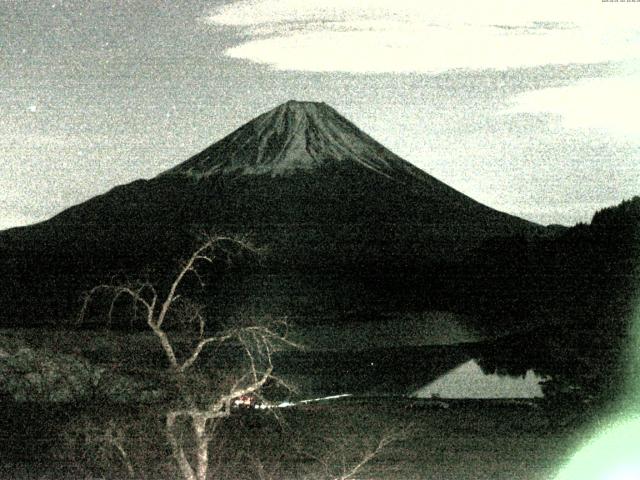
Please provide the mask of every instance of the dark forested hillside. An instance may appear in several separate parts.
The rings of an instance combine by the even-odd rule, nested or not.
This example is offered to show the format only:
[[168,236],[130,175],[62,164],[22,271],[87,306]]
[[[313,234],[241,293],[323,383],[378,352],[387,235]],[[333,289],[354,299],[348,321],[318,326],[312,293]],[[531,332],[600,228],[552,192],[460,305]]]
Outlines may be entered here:
[[474,285],[483,285],[479,290],[467,282],[460,288],[471,293],[464,308],[481,310],[487,319],[485,325],[496,335],[504,334],[506,338],[497,344],[494,355],[484,363],[488,369],[520,374],[531,368],[566,382],[603,398],[616,398],[625,385],[629,366],[627,357],[633,342],[632,330],[640,283],[640,196],[597,212],[589,224],[579,224],[554,237],[526,240],[491,242],[492,247],[483,249],[471,264],[460,267],[466,271],[482,272],[476,276]]

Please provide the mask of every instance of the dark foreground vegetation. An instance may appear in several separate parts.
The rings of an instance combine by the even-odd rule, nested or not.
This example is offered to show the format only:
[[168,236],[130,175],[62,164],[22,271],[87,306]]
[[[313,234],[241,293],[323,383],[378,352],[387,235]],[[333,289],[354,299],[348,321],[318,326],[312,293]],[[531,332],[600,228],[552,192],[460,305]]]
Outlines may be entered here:
[[[341,478],[371,453],[376,453],[355,478],[388,479],[517,479],[530,480],[550,478],[582,440],[579,428],[562,426],[554,410],[531,402],[450,401],[446,402],[400,398],[369,398],[340,400],[279,410],[277,418],[271,412],[259,411],[235,414],[224,421],[210,448],[216,459],[210,467],[210,478],[233,479],[298,479],[303,478],[326,479]],[[150,406],[113,404],[84,405],[8,403],[2,419],[0,478],[155,479],[179,478],[178,472],[163,433],[163,419]],[[381,440],[390,441],[377,452]]]
[[[385,479],[549,479],[581,442],[588,426],[605,418],[607,412],[586,393],[567,383],[552,383],[544,389],[549,395],[543,399],[462,400],[420,399],[403,396],[357,396],[299,404],[290,407],[241,410],[214,422],[209,448],[209,479],[325,479],[358,478]],[[182,478],[166,434],[166,413],[184,399],[164,377],[163,354],[152,333],[127,334],[103,330],[70,331],[45,329],[3,330],[0,345],[5,355],[0,361],[3,414],[0,423],[0,478],[137,479]],[[358,355],[350,362],[328,363],[327,354],[320,354],[317,366],[307,364],[313,353],[303,352],[302,370],[308,370],[307,375],[283,376],[298,379],[299,389],[291,391],[267,385],[264,404],[275,406],[283,401],[307,398],[304,388],[316,391],[332,384],[322,381],[358,365]],[[193,462],[195,447],[189,420],[185,418],[173,431]],[[216,356],[203,356],[195,373],[212,375],[216,368]],[[285,372],[302,367],[289,364],[295,351],[289,351],[284,364],[275,363]],[[451,359],[441,358],[440,363],[465,358],[465,352],[450,348]],[[379,374],[372,374],[360,381],[375,386]],[[363,352],[362,364],[370,360],[370,352]],[[407,374],[398,371],[397,381],[401,383]],[[356,475],[348,476],[364,460]]]

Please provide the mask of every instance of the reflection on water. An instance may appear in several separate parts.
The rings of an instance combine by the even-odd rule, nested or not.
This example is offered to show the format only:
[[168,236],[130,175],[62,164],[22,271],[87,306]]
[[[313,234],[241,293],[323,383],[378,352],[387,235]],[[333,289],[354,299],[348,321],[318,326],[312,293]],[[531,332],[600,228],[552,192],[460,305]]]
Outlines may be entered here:
[[455,368],[423,387],[414,392],[413,396],[424,398],[436,397],[445,398],[540,398],[544,396],[540,384],[545,378],[538,375],[531,370],[527,371],[525,375],[517,377],[505,376],[495,374],[484,374],[476,360],[472,359]]

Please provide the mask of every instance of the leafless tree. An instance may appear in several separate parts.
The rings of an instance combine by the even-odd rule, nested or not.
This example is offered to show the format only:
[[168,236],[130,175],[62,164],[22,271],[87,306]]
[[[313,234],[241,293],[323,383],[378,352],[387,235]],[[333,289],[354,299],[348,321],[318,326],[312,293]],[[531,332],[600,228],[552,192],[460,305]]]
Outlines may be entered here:
[[[181,475],[186,480],[207,480],[209,464],[209,446],[219,421],[231,415],[233,399],[246,395],[257,395],[269,380],[283,382],[274,376],[272,359],[275,352],[284,347],[300,348],[297,344],[288,339],[286,323],[282,321],[235,326],[214,334],[208,332],[204,308],[183,298],[181,291],[186,278],[191,275],[204,287],[201,269],[204,264],[211,264],[220,259],[228,260],[242,252],[258,252],[251,243],[242,238],[208,235],[181,266],[164,294],[149,281],[130,282],[119,284],[103,284],[93,287],[85,296],[80,314],[80,322],[86,316],[90,301],[99,295],[108,295],[110,299],[109,318],[113,315],[117,301],[122,297],[129,297],[136,312],[141,311],[147,326],[158,340],[169,366],[167,375],[178,384],[187,383],[204,349],[209,346],[233,345],[243,352],[244,363],[243,370],[226,388],[200,395],[209,399],[203,402],[187,395],[165,413],[165,426],[167,438]],[[185,323],[195,324],[197,328],[197,339],[185,352],[178,352],[166,326],[171,315]],[[176,430],[179,421],[190,423],[195,449],[195,455],[190,455]],[[110,444],[116,448],[122,444],[113,442],[114,436],[110,435]],[[126,453],[120,448],[118,453],[126,459]]]
[[109,460],[115,457],[124,467],[129,478],[135,478],[135,473],[134,468],[125,445],[125,434],[122,428],[117,425],[113,420],[110,420],[104,429],[94,429],[87,427],[84,431],[84,443],[88,446],[98,450],[100,455]]
[[[364,442],[362,438],[356,439],[338,436],[325,439],[325,450],[319,453],[308,452],[301,444],[300,454],[313,460],[316,466],[320,471],[315,475],[311,475],[312,478],[338,480],[355,480],[361,478],[373,478],[369,476],[363,476],[373,460],[377,458],[391,445],[407,438],[407,432],[392,429],[372,438],[369,442]],[[385,469],[387,479],[390,470]]]
[[[223,420],[231,415],[233,400],[246,395],[260,396],[260,392],[267,383],[277,383],[291,389],[284,381],[274,375],[273,354],[284,348],[301,349],[300,345],[289,339],[287,322],[252,318],[213,333],[208,327],[205,308],[187,297],[186,279],[191,277],[204,287],[204,267],[220,260],[227,261],[244,252],[259,253],[258,249],[245,239],[225,236],[207,235],[169,281],[164,289],[158,287],[150,280],[104,283],[94,287],[85,294],[79,318],[80,323],[87,316],[91,301],[99,298],[108,300],[107,313],[110,323],[120,298],[128,298],[133,306],[133,317],[143,320],[162,348],[169,367],[163,376],[181,392],[177,399],[162,409],[165,434],[178,470],[183,480],[206,480],[213,477],[220,469],[223,456],[221,448],[214,448],[222,440],[216,436]],[[341,457],[347,449],[342,447],[328,455],[305,455],[315,460],[322,471],[321,478],[337,480],[353,480],[361,475],[365,467],[393,441],[398,438],[397,434],[387,434],[351,459]],[[198,364],[206,348],[218,356],[224,346],[230,346],[241,353],[241,364],[239,368],[224,372],[224,381],[214,385],[203,377],[212,376],[211,370],[204,375],[198,372]],[[128,476],[133,477],[136,473],[131,455],[127,452],[122,430],[109,423],[105,429],[86,437],[116,457],[125,468]],[[258,478],[277,478],[280,465],[262,463],[256,455],[245,461]],[[176,324],[191,326],[193,337],[188,347],[177,348],[183,331],[167,328]],[[186,427],[189,438],[183,436]]]

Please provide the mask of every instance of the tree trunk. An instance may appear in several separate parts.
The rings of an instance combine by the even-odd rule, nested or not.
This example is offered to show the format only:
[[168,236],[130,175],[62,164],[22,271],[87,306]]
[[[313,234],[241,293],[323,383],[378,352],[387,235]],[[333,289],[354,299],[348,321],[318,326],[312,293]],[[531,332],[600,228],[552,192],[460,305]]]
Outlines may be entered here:
[[196,444],[196,476],[197,480],[207,480],[208,462],[208,455],[209,439],[206,433],[206,426],[207,418],[201,415],[193,416],[193,422]]
[[170,443],[172,447],[173,456],[177,463],[184,480],[198,480],[198,479],[187,459],[183,448],[178,443],[178,441],[174,433],[173,429],[175,422],[177,416],[173,413],[168,413],[166,421],[166,432]]

